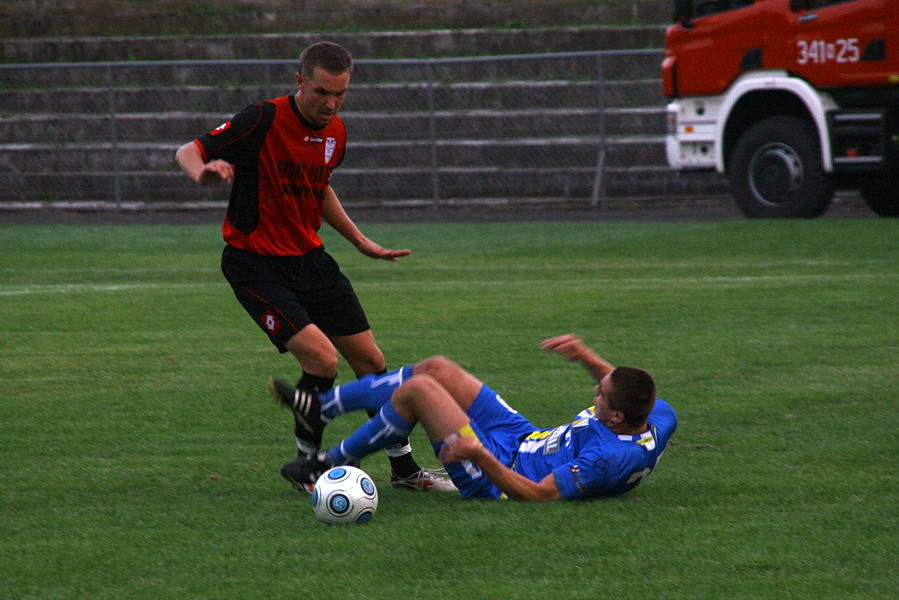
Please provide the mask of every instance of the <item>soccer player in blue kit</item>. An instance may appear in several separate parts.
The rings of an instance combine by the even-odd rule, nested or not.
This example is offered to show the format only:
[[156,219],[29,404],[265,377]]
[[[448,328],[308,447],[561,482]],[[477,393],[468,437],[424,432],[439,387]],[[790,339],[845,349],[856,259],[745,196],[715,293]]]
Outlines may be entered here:
[[655,396],[655,384],[649,373],[634,367],[614,367],[572,334],[545,339],[541,347],[584,365],[596,381],[593,405],[578,414],[574,420],[552,429],[537,428],[505,402],[495,391],[446,357],[434,357],[380,376],[372,375],[333,389],[300,406],[291,406],[297,418],[319,431],[336,416],[359,409],[379,412],[336,446],[283,464],[281,474],[297,486],[313,482],[333,465],[352,463],[410,433],[416,423],[423,423],[436,453],[464,498],[504,498],[529,500],[582,499],[624,494],[640,484],[654,469],[677,425],[676,413],[669,404]]

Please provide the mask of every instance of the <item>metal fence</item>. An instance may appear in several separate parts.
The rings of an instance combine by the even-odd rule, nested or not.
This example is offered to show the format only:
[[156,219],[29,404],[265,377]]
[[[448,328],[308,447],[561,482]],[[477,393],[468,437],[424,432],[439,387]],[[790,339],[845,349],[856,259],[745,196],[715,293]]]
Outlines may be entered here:
[[[350,91],[341,113],[349,132],[348,152],[332,183],[345,203],[373,204],[579,201],[596,205],[606,197],[668,195],[689,192],[664,163],[664,102],[658,77],[662,54],[659,49],[435,59],[356,60]],[[228,200],[226,186],[198,186],[181,174],[173,158],[175,148],[220,124],[249,103],[294,92],[295,60],[223,60],[215,61],[147,61],[0,65],[0,203],[135,204],[193,204]]]

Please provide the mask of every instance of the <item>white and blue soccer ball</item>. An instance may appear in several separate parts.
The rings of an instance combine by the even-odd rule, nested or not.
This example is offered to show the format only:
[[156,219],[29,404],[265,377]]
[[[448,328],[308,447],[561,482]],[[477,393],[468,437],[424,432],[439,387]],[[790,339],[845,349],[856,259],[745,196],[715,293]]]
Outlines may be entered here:
[[347,523],[367,523],[372,517],[378,507],[378,494],[376,486],[370,476],[360,469],[352,466],[337,466],[323,473],[315,483],[311,498],[314,514],[318,520],[328,524]]

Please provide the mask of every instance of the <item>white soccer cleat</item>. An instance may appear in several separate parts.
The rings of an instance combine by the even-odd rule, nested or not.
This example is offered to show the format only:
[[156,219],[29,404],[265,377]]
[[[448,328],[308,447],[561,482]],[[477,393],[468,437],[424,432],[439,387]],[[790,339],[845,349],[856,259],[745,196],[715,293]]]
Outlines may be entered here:
[[406,489],[427,491],[432,490],[446,492],[457,492],[458,490],[450,478],[436,471],[429,469],[422,469],[415,474],[405,478],[397,476],[393,471],[391,472],[390,483],[391,487],[399,489]]

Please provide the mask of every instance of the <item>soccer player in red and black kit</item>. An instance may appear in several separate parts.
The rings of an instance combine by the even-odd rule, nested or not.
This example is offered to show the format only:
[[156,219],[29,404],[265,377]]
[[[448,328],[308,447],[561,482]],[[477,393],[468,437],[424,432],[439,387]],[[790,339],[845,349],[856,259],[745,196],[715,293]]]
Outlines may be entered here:
[[[240,303],[281,352],[291,352],[297,359],[303,372],[295,387],[275,378],[268,384],[280,402],[300,412],[313,395],[330,390],[337,375],[338,351],[343,355],[357,376],[386,372],[385,359],[374,338],[364,312],[349,281],[325,250],[317,232],[323,219],[367,257],[395,261],[411,251],[386,249],[365,236],[348,215],[330,184],[331,172],[343,161],[346,143],[346,128],[337,113],[347,94],[352,68],[352,57],[342,46],[323,41],[307,47],[301,54],[296,93],[250,105],[217,128],[177,149],[176,160],[186,175],[203,185],[225,181],[231,184],[229,204],[222,229],[226,245],[222,257],[222,270]],[[408,439],[387,449],[391,464],[391,484],[397,488],[456,490],[449,479],[419,467],[411,455]],[[300,454],[314,454],[321,445],[321,430],[295,418],[296,443]]]

